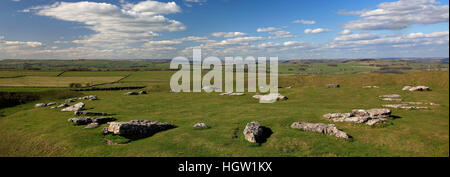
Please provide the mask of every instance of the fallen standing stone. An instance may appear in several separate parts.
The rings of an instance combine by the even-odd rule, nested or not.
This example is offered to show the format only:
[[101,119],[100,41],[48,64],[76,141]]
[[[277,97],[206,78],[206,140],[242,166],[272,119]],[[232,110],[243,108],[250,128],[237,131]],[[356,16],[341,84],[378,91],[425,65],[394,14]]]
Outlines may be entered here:
[[46,106],[53,106],[59,104],[56,102],[49,102],[51,103],[47,103]]
[[429,87],[425,86],[414,86],[416,87],[409,86],[405,86],[401,89],[404,91],[430,91],[431,89]]
[[428,107],[422,106],[413,106],[405,104],[389,104],[385,105],[381,105],[384,107],[393,108],[405,109],[407,110],[416,109],[428,109]]
[[390,94],[386,95],[381,95],[378,97],[383,98],[397,98],[401,97],[401,95],[395,94]]
[[40,107],[44,107],[47,105],[44,103],[37,103],[37,105],[36,103],[34,107],[36,108]]
[[139,93],[137,92],[128,92],[123,95],[139,95]]
[[112,117],[78,117],[76,118],[71,118],[67,120],[70,122],[72,122],[77,125],[84,125],[88,124],[93,123],[103,124],[109,122],[117,120]]
[[341,86],[338,84],[327,84],[327,88],[338,88]]
[[106,116],[111,115],[110,113],[98,112],[94,112],[80,111],[76,111],[75,110],[74,115],[78,115],[91,116]]
[[84,126],[84,129],[91,129],[96,128],[100,125],[97,123],[92,123],[88,124],[85,128]]
[[386,101],[402,101],[402,99],[398,98],[384,98],[381,100]]
[[374,125],[380,123],[384,123],[391,114],[391,110],[387,109],[371,109],[367,110],[361,109],[355,109],[350,113],[331,113],[323,115],[323,117],[324,117],[335,122],[346,122],[361,123],[365,123],[368,125]]
[[59,108],[68,107],[69,105],[65,103],[59,105],[55,108]]
[[334,124],[313,123],[298,122],[294,122],[291,126],[291,128],[300,129],[300,130],[318,132],[320,133],[332,135],[337,137],[340,138],[348,139],[349,137],[349,135],[345,132],[338,129],[337,128]]
[[177,126],[167,123],[162,123],[157,121],[143,120],[131,120],[133,121],[125,122],[110,122],[108,127],[104,127],[103,134],[112,134],[121,136],[129,138],[141,138],[145,137],[150,136],[158,132],[174,128]]
[[73,112],[84,110],[83,109],[85,105],[84,103],[80,102],[76,104],[65,108],[60,111],[64,111]]
[[209,127],[204,123],[196,123],[193,127],[196,129],[205,129]]

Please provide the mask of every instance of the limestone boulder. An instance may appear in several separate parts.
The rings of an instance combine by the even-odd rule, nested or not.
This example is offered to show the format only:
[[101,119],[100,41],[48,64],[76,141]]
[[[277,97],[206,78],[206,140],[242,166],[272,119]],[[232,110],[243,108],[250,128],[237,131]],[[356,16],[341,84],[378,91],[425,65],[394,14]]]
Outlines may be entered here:
[[137,92],[127,92],[123,95],[139,95],[139,93]]
[[39,107],[44,107],[48,104],[42,103],[37,103],[37,105],[36,103],[34,107],[38,108]]
[[80,111],[84,109],[85,104],[81,102],[80,102],[76,104],[65,108],[60,111],[74,112],[79,111]]
[[196,123],[196,125],[195,123],[193,127],[196,129],[205,129],[209,127],[204,123]]
[[103,131],[104,134],[110,134],[117,135],[129,138],[141,138],[145,137],[150,136],[158,132],[174,128],[177,126],[167,123],[162,123],[157,121],[145,120],[131,120],[133,121],[125,122],[110,122],[108,127],[106,127]]
[[338,84],[327,84],[327,88],[338,88],[341,86]]
[[309,131],[321,133],[330,135],[335,136],[339,138],[348,139],[349,137],[349,135],[345,132],[340,130],[333,124],[314,123],[298,122],[294,122],[291,126],[291,128],[299,129],[305,131]]
[[263,133],[263,129],[260,124],[259,122],[255,121],[248,123],[245,128],[243,132],[244,136],[246,140],[252,143],[255,143],[262,137]]
[[114,121],[117,120],[112,117],[75,117],[77,118],[72,118],[68,119],[69,122],[73,122],[76,125],[86,125],[92,123],[104,124],[105,123]]

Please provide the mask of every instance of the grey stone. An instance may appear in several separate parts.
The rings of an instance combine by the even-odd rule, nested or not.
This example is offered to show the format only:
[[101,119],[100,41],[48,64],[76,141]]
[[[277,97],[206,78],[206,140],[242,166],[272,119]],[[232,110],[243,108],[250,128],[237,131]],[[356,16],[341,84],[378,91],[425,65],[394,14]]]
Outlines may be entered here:
[[193,127],[196,129],[204,129],[209,127],[204,123],[196,123]]
[[59,105],[55,108],[59,108],[68,107],[69,105],[65,103]]
[[108,127],[106,127],[103,131],[104,134],[112,134],[126,137],[131,138],[140,138],[150,136],[158,132],[174,128],[177,126],[167,123],[162,123],[157,121],[143,120],[131,120],[133,121],[125,122],[110,122]]
[[103,124],[109,122],[117,120],[112,117],[77,117],[75,118],[71,118],[67,120],[70,122],[72,122],[77,125],[85,125],[90,123],[94,123]]
[[428,109],[428,107],[422,106],[413,106],[405,104],[389,104],[385,105],[381,105],[384,107],[393,108],[405,109],[407,110],[416,109]]
[[[380,108],[382,109],[375,108],[377,109],[371,109],[367,110],[361,109],[355,109],[350,113],[329,113],[322,116],[334,122],[346,122],[361,123],[365,123],[369,125],[374,125],[380,123],[384,123],[391,114],[391,110],[390,109]],[[374,120],[376,119],[383,119],[381,120]]]
[[327,88],[338,88],[341,86],[338,84],[327,84]]
[[85,128],[84,126],[84,129],[91,129],[96,128],[100,125],[97,123],[92,123],[88,124]]
[[139,93],[137,92],[129,92],[125,93],[125,95],[139,95]]
[[255,143],[256,143],[259,138],[262,137],[263,133],[263,131],[262,127],[261,127],[259,122],[254,121],[247,124],[243,132],[245,139],[250,142]]
[[401,95],[395,94],[390,94],[386,95],[381,95],[378,97],[383,98],[397,98],[401,97]]
[[220,95],[224,96],[222,95],[235,96],[242,96],[246,94],[244,93],[237,93],[227,92],[219,94]]
[[59,104],[56,102],[49,102],[51,103],[47,103],[46,106],[53,106]]
[[349,135],[345,132],[338,129],[337,128],[334,124],[313,123],[298,122],[294,122],[291,126],[291,128],[299,129],[305,131],[309,131],[318,132],[320,133],[332,135],[337,137],[340,138],[348,139],[349,137]]
[[279,93],[270,93],[270,94],[258,96],[256,95],[253,96],[254,98],[259,97],[259,103],[273,103],[279,100],[287,100],[288,98],[286,96],[282,95]]
[[81,111],[76,111],[75,110],[74,115],[78,115],[91,116],[103,116],[112,115],[109,113],[99,112],[95,112]]
[[44,103],[37,103],[37,105],[36,103],[34,107],[38,108],[39,107],[44,107],[47,105]]
[[361,88],[380,88],[377,86],[364,86]]
[[80,102],[76,104],[65,108],[60,111],[65,111],[72,112],[79,111],[83,110],[83,109],[85,105],[84,103]]
[[348,118],[352,116],[352,114],[350,113],[329,113],[322,116],[329,119],[340,118]]
[[410,86],[405,86],[401,89],[404,91],[427,91],[431,90],[429,87],[425,86],[414,86],[416,87]]
[[386,101],[402,101],[402,99],[398,98],[384,98],[381,100]]
[[75,102],[79,99],[75,98],[68,98],[70,99],[66,99],[65,102],[68,103]]
[[401,89],[404,91],[407,91],[413,87],[409,86],[405,86]]

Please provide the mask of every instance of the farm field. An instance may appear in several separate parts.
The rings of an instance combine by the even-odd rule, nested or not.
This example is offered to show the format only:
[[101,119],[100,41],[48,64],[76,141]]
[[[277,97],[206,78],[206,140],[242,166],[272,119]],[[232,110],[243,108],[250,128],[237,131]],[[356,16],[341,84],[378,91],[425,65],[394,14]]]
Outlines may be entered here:
[[[296,68],[295,64],[280,65],[280,70],[288,71],[279,76],[279,85],[285,87],[292,85],[292,89],[282,88],[278,91],[290,99],[270,104],[261,104],[252,97],[255,93],[248,93],[243,96],[221,96],[217,93],[170,93],[169,81],[173,71],[136,71],[82,72],[68,71],[59,77],[53,76],[33,76],[33,70],[26,77],[0,78],[0,92],[29,92],[42,93],[47,90],[35,88],[12,88],[13,83],[21,83],[20,79],[35,77],[42,79],[34,82],[21,82],[26,86],[69,86],[64,80],[98,83],[112,82],[124,78],[119,82],[99,87],[120,86],[146,86],[147,95],[127,96],[123,93],[134,90],[70,92],[67,88],[56,88],[52,91],[68,92],[55,97],[43,96],[41,100],[32,101],[12,107],[0,109],[0,156],[90,156],[101,157],[118,156],[185,157],[198,156],[241,157],[278,156],[301,157],[325,157],[420,156],[432,156],[449,157],[449,71],[444,69],[433,71],[410,70],[399,74],[391,74],[370,72],[370,68],[360,67],[367,65],[355,63],[336,70],[326,64],[314,64],[312,71],[322,72],[320,74],[300,75],[288,72],[289,67]],[[131,141],[124,138],[110,137],[102,134],[102,130],[105,124],[93,129],[83,129],[84,126],[74,126],[66,120],[74,117],[73,113],[47,108],[34,108],[34,104],[42,102],[63,102],[67,93],[85,95],[97,95],[100,100],[84,102],[88,111],[113,113],[117,121],[142,120],[153,120],[175,124],[176,128],[157,133],[152,136]],[[414,110],[392,109],[392,114],[396,118],[390,118],[386,124],[374,126],[341,122],[335,123],[337,127],[353,137],[347,141],[331,136],[313,132],[306,132],[290,128],[291,123],[299,121],[325,123],[332,123],[321,116],[333,112],[349,112],[353,109],[379,108],[384,104],[393,104],[377,97],[385,94],[400,94],[405,101],[418,102],[429,102],[440,104],[426,109]],[[248,143],[241,132],[249,121],[258,121],[273,132],[265,143],[258,144]],[[431,87],[433,91],[421,92],[401,91],[403,85],[425,85]],[[192,127],[196,122],[204,122],[211,127],[203,130],[197,130]],[[124,141],[129,143],[117,145],[108,145],[104,139],[112,139],[117,142]],[[326,84],[339,83],[342,88],[332,89],[326,88]],[[381,88],[366,89],[362,87],[368,85],[375,85]],[[353,68],[356,72],[341,72],[345,68]],[[58,82],[54,78],[62,78]]]

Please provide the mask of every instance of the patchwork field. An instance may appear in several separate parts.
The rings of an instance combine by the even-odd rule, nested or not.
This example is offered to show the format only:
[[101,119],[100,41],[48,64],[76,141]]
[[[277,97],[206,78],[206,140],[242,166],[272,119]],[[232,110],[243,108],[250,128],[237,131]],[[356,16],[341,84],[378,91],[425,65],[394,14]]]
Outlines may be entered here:
[[[44,97],[40,100],[28,102],[17,106],[0,109],[0,156],[189,156],[356,156],[449,156],[449,75],[448,71],[412,71],[401,74],[387,74],[375,73],[357,74],[345,73],[338,75],[280,75],[280,86],[292,86],[291,90],[283,87],[279,92],[290,99],[270,104],[261,104],[252,97],[255,93],[248,93],[243,96],[221,96],[217,93],[169,93],[169,84],[172,71],[123,72],[95,72],[63,73],[62,77],[78,78],[80,82],[110,82],[131,74],[120,82],[110,85],[115,86],[143,85],[150,94],[144,95],[124,96],[125,91],[103,91],[75,92],[83,95],[97,95],[100,100],[84,102],[88,111],[113,113],[117,121],[140,120],[153,120],[175,124],[176,128],[157,133],[152,136],[136,140],[120,145],[107,145],[104,140],[112,137],[102,135],[102,130],[106,124],[94,129],[83,129],[84,126],[74,126],[66,120],[74,117],[73,113],[47,108],[34,108],[34,104],[41,102],[64,101],[64,95],[56,97]],[[367,109],[380,108],[382,104],[392,104],[377,97],[385,94],[400,94],[405,101],[419,101],[439,104],[428,109],[412,110],[391,109],[395,118],[390,118],[386,124],[373,127],[365,125],[349,123],[335,123],[337,127],[353,137],[347,141],[332,136],[311,132],[306,132],[290,128],[290,124],[297,121],[331,123],[321,115],[332,112],[347,112],[357,108]],[[246,124],[251,121],[258,121],[273,131],[267,142],[260,144],[252,144],[245,141],[242,132]],[[425,85],[431,87],[433,91],[421,92],[401,91],[403,85]],[[58,82],[47,78],[38,82],[42,85],[65,85],[64,81]],[[204,122],[209,125],[209,129],[197,130],[192,127],[196,122]],[[340,83],[342,88],[331,89],[325,88],[328,83]],[[21,91],[44,93],[45,89],[21,89]],[[375,85],[381,88],[363,89],[364,85]],[[15,91],[10,88],[1,88],[0,91]],[[0,79],[0,83],[12,84],[13,80],[7,82]],[[113,141],[129,141],[119,137]],[[54,90],[67,91],[63,88]]]

